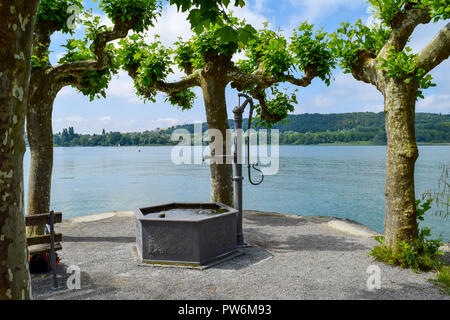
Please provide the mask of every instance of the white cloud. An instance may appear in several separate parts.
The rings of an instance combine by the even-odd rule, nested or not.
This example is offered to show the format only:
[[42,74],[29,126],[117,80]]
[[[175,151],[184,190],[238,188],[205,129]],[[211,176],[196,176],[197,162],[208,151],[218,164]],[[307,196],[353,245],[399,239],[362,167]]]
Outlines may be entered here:
[[[232,7],[233,15],[234,16],[240,19],[244,19],[247,24],[251,24],[255,29],[260,29],[264,27],[264,23],[269,21],[268,20],[270,20],[263,15],[258,12],[262,11],[262,2],[260,1],[261,3],[258,3],[254,6],[245,6],[241,8],[239,7]],[[271,24],[270,21],[267,28],[271,28]],[[258,6],[261,6],[261,8],[258,9]],[[252,9],[255,8],[257,9]]]
[[80,116],[70,116],[68,117],[67,117],[63,120],[70,122],[79,124],[77,123],[79,123],[87,121],[86,119]]
[[57,52],[59,53],[55,53],[56,57],[56,61],[58,61],[67,54],[65,53],[67,52]]
[[105,123],[109,122],[113,121],[112,120],[111,116],[105,116],[100,118],[97,120],[101,120],[100,121]]
[[418,112],[422,111],[429,112],[439,112],[443,111],[450,112],[450,94],[434,94],[430,95],[424,97],[426,98],[419,100],[416,106],[416,111]]
[[63,97],[74,96],[78,94],[78,93],[76,89],[70,86],[65,86],[58,92],[57,96],[59,97]]
[[[333,81],[329,87],[322,85],[316,91],[308,88],[300,95],[300,103],[304,112],[308,112],[312,113],[319,112],[337,112],[368,111],[377,112],[382,111],[383,101],[383,97],[374,86],[356,80],[349,74],[345,74],[341,72],[335,76],[335,81]],[[300,109],[296,106],[296,112],[299,112]]]
[[436,23],[420,24],[414,31],[411,37],[410,42],[406,45],[412,48],[414,53],[420,52],[431,40],[449,21],[440,21]]
[[181,13],[177,12],[176,6],[172,6],[166,5],[163,9],[161,17],[159,17],[155,26],[150,29],[147,33],[146,41],[153,42],[155,34],[160,36],[159,40],[164,46],[168,47],[172,46],[174,42],[178,41],[178,37],[180,37],[185,41],[189,39],[193,34],[190,28],[190,24],[187,20],[188,13]]
[[242,52],[239,52],[233,55],[232,61],[236,63],[237,62],[241,60],[243,60],[247,59],[247,58],[244,51],[240,51]]
[[372,15],[368,17],[366,21],[366,26],[370,27],[374,27],[378,25],[380,25],[381,21],[380,19],[376,18]]
[[174,126],[180,124],[180,119],[172,118],[160,118],[154,121],[154,123],[160,128],[165,127],[169,127]]
[[122,98],[126,100],[130,103],[142,103],[138,96],[137,96],[133,81],[124,70],[120,70],[117,76],[114,77],[110,82],[107,91],[106,90],[107,95],[116,96]]
[[355,80],[352,75],[341,72],[335,78],[330,87],[325,89],[328,97],[336,103],[345,101],[345,102],[358,100],[356,101],[382,101],[382,96],[380,92],[373,86],[364,82]]
[[316,95],[318,96],[315,96],[313,105],[316,107],[323,108],[327,108],[333,105],[334,103],[334,101],[328,96],[320,95]]
[[268,11],[273,11],[266,5],[268,1],[269,0],[255,0],[248,3],[248,5],[249,5],[253,3],[255,4],[251,7],[252,11],[257,13],[260,14],[263,12]]
[[449,78],[450,70],[450,59],[447,59],[429,73],[433,76],[433,82],[437,84],[437,90],[441,91],[442,92],[450,92],[450,76]]
[[178,66],[172,66],[173,72],[168,75],[166,79],[167,82],[174,82],[179,81],[184,77],[187,75],[184,72],[178,68]]
[[306,20],[310,23],[320,21],[336,13],[341,10],[354,9],[361,5],[361,0],[288,0],[294,8],[298,9],[298,14],[292,19],[291,23],[296,25],[300,22]]
[[94,14],[94,16],[99,16],[100,18],[100,25],[104,25],[109,28],[115,27],[114,26],[114,25],[110,18],[106,16],[108,15],[101,13],[99,14]]

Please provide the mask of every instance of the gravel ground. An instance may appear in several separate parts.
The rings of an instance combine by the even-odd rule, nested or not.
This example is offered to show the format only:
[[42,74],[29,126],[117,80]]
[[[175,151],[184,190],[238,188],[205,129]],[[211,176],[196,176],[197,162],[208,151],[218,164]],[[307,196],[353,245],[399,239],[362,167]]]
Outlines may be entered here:
[[[61,262],[57,268],[60,290],[51,290],[52,279],[50,275],[32,275],[33,299],[200,299],[412,299],[423,299],[450,300],[450,296],[441,294],[428,279],[434,277],[433,273],[416,273],[376,262],[366,254],[377,244],[373,237],[376,232],[349,220],[318,216],[302,217],[247,210],[244,214],[244,234],[250,246],[243,249],[243,255],[204,270],[150,266],[139,266],[133,247],[135,240],[135,221],[130,212],[119,212],[79,219],[66,220],[56,226],[57,231],[63,233],[63,250],[58,252]],[[67,273],[69,266],[77,265],[81,271],[81,290],[68,290],[66,283],[71,273]],[[367,281],[370,275],[366,269],[373,264],[380,268],[381,288],[370,291],[367,287]],[[449,259],[448,250],[444,258]],[[339,229],[336,225],[348,227]]]

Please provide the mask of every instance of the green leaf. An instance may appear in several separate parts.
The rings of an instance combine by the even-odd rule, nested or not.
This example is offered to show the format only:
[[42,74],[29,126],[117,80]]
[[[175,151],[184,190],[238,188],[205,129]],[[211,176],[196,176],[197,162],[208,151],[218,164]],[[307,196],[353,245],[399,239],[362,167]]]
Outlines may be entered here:
[[237,31],[230,26],[225,26],[216,30],[214,35],[220,43],[221,43],[237,42],[238,38],[237,40],[238,35]]

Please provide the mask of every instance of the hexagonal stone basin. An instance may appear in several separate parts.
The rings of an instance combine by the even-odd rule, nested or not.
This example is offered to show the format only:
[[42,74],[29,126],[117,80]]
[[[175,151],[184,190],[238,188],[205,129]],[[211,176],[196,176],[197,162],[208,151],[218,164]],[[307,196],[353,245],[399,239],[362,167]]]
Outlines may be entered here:
[[231,254],[237,249],[236,236],[237,227],[236,222],[237,210],[221,203],[172,203],[163,205],[135,209],[136,221],[136,247],[142,261],[150,263],[204,265],[220,258]]

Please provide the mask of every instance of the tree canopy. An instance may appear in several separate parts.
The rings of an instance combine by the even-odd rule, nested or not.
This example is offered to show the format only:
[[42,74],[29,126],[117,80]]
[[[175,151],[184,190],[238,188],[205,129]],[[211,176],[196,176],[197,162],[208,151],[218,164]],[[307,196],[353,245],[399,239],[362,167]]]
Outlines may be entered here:
[[[72,85],[92,99],[99,96],[105,96],[105,91],[111,78],[118,70],[115,48],[111,41],[127,36],[129,31],[141,32],[146,30],[154,24],[161,11],[161,3],[157,0],[122,0],[118,1],[104,0],[99,0],[99,6],[106,14],[109,19],[115,24],[112,28],[101,24],[100,16],[93,14],[91,10],[83,10],[82,1],[78,0],[42,0],[40,4],[36,21],[34,46],[33,50],[32,63],[33,70],[45,70],[47,74],[63,85]],[[57,31],[73,35],[74,23],[78,18],[85,28],[85,35],[83,39],[68,39],[65,45],[66,53],[58,62],[57,66],[51,66],[49,60],[50,35]],[[77,17],[77,13],[82,13],[81,17]]]
[[[416,94],[418,98],[423,98],[423,90],[436,85],[431,81],[433,77],[427,73],[448,57],[450,42],[450,32],[448,24],[439,32],[429,45],[419,53],[412,53],[412,49],[406,46],[415,28],[420,24],[424,24],[450,18],[450,0],[368,0],[375,22],[370,26],[365,25],[359,20],[353,25],[347,22],[341,24],[341,26],[333,36],[331,44],[339,57],[339,66],[347,73],[352,73],[356,79],[376,85],[379,89],[383,90],[381,83],[375,78],[382,72],[387,78],[400,79],[406,84],[417,84],[417,90]],[[430,53],[428,49],[430,45],[437,44],[439,41],[438,51]],[[436,55],[432,60],[430,54]]]
[[[297,101],[295,93],[289,94],[279,89],[279,83],[288,82],[298,86],[307,86],[316,75],[326,83],[330,83],[332,70],[335,64],[333,53],[328,47],[327,34],[321,30],[314,32],[313,26],[303,22],[290,39],[286,39],[280,32],[264,29],[257,31],[251,26],[228,15],[225,25],[215,24],[205,28],[203,32],[186,41],[179,40],[174,44],[174,48],[166,48],[157,39],[149,43],[144,36],[136,34],[120,41],[120,55],[121,63],[135,81],[135,87],[139,95],[147,100],[153,101],[158,91],[166,93],[168,102],[185,110],[191,108],[195,97],[191,87],[200,86],[198,77],[201,72],[209,68],[213,58],[221,59],[224,78],[231,83],[231,87],[250,94],[259,101],[256,110],[260,123],[267,125],[276,123],[285,118],[289,111],[294,111],[294,105]],[[173,71],[175,66],[184,71],[187,76],[177,82],[169,83],[165,80]],[[226,27],[248,29],[248,37],[230,37],[225,34]],[[245,58],[235,63],[231,62],[232,55],[244,50]],[[295,78],[295,72],[303,72],[303,78]]]

